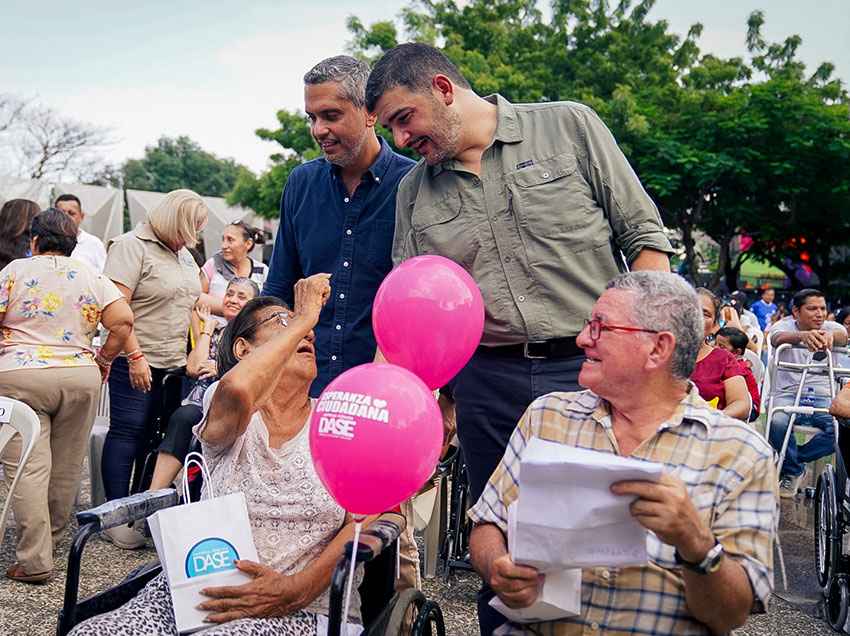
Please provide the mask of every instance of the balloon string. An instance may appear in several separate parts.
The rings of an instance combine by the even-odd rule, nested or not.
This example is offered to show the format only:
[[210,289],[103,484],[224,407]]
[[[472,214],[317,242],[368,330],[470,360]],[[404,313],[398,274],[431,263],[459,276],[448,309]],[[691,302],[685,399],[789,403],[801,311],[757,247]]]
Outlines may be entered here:
[[343,618],[346,634],[348,631],[349,609],[356,564],[356,556],[358,549],[359,539],[362,525],[359,520],[355,520],[355,530],[352,549],[351,561],[346,590]]

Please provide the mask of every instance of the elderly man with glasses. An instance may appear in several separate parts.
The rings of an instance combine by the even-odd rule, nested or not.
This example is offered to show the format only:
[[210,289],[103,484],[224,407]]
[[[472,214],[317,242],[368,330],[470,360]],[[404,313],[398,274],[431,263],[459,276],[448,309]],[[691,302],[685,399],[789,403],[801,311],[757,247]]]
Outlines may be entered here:
[[[578,379],[587,391],[549,394],[532,402],[513,434],[503,458],[470,515],[476,525],[470,538],[473,565],[493,591],[478,598],[483,633],[491,633],[501,624],[500,634],[530,633],[562,636],[613,631],[647,634],[726,633],[745,622],[749,613],[764,611],[772,589],[772,547],[777,498],[776,473],[770,446],[750,427],[707,405],[689,379],[702,338],[702,319],[696,293],[680,277],[662,272],[633,272],[611,280],[576,342],[587,355]],[[506,550],[507,507],[520,496],[518,477],[522,452],[532,437],[583,448],[661,463],[666,468],[660,482],[622,482],[613,486],[615,494],[636,498],[630,507],[633,517],[651,533],[647,534],[648,563],[637,567],[587,569],[583,570],[581,614],[573,618],[522,626],[506,623],[487,604],[494,592],[510,608],[531,606],[538,594],[541,577],[535,569],[515,564]]]

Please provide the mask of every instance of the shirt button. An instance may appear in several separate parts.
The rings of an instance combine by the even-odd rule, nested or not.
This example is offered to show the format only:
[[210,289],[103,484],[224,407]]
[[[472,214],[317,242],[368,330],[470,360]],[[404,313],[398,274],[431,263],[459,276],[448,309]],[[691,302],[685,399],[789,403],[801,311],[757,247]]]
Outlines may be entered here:
[[349,268],[349,263],[348,261],[344,261],[343,264],[343,266],[347,268],[348,266]]
[[511,261],[511,257],[510,256],[506,256],[505,258],[505,262],[508,263],[512,262]]
[[351,235],[352,234],[352,230],[351,229],[347,229],[346,232],[347,235]]
[[336,361],[337,360],[337,356],[336,355],[332,355],[331,358],[332,361]]
[[479,186],[481,182],[479,178],[476,177],[472,179],[472,184],[475,186]]
[[337,329],[335,330],[341,330],[342,328],[341,324],[337,324],[335,328]]
[[350,198],[349,197],[345,197],[344,200],[345,204],[346,203],[350,202]]
[[345,294],[344,293],[340,293],[339,296],[340,299],[344,299],[345,298]]
[[590,623],[590,629],[594,631],[597,631],[599,628],[600,627],[598,623],[594,621]]
[[602,578],[607,581],[608,580],[610,580],[611,576],[610,571],[606,570],[604,570],[601,574]]
[[549,178],[550,174],[548,172],[544,172],[542,175],[543,178]]
[[380,177],[375,177],[375,181],[377,182],[380,182]]
[[518,298],[519,303],[520,302],[524,302],[525,301],[525,297],[524,295],[520,295]]

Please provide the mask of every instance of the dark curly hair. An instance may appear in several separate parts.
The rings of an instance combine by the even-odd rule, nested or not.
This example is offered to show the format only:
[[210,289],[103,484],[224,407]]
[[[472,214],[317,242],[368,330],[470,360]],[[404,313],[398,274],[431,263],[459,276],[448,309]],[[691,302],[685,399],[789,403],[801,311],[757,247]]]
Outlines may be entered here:
[[41,212],[33,218],[30,233],[36,240],[36,247],[39,253],[58,252],[65,256],[70,256],[77,244],[77,227],[67,214],[56,208],[51,207]]

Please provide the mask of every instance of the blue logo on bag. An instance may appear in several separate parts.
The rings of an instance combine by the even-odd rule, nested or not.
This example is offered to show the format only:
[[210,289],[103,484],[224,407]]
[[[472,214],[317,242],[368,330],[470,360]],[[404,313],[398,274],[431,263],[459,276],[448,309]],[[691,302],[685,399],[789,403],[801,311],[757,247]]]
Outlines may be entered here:
[[236,569],[235,561],[239,559],[238,553],[232,544],[224,539],[212,537],[198,542],[188,551],[185,564],[186,576],[190,578]]

